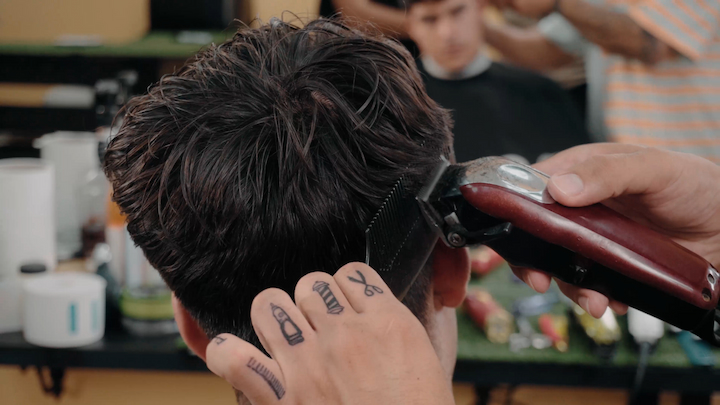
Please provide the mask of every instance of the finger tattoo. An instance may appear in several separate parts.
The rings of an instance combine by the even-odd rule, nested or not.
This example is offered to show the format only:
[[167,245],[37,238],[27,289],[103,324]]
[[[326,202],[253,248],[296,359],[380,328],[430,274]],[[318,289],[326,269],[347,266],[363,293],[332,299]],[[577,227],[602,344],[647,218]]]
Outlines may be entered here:
[[359,275],[360,279],[356,279],[352,277],[348,276],[348,279],[353,282],[365,285],[365,289],[364,292],[366,296],[372,296],[376,294],[374,293],[382,294],[383,290],[376,286],[368,284],[364,275],[358,270],[355,271]]
[[214,343],[215,341],[216,345],[220,345],[221,344],[227,340],[227,338],[219,337],[221,336],[216,336],[214,339]]
[[275,375],[267,368],[255,359],[252,356],[246,366],[263,378],[273,391],[279,401],[285,394],[285,389]]
[[327,312],[331,314],[339,314],[343,311],[344,307],[340,305],[337,299],[334,295],[330,288],[328,283],[323,281],[318,280],[314,283],[313,287],[313,291],[315,291],[320,295],[324,302],[327,308]]
[[300,343],[304,341],[301,330],[292,320],[283,308],[271,303],[271,308],[273,316],[279,324],[282,333],[287,342],[292,346]]

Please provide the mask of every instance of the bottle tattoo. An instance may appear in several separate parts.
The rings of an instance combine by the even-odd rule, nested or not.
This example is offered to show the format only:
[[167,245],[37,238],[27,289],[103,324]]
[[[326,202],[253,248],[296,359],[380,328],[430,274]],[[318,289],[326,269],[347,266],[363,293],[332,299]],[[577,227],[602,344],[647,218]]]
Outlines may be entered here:
[[292,346],[300,343],[304,341],[301,330],[292,320],[283,308],[271,303],[271,308],[273,316],[279,324],[282,333],[287,342]]

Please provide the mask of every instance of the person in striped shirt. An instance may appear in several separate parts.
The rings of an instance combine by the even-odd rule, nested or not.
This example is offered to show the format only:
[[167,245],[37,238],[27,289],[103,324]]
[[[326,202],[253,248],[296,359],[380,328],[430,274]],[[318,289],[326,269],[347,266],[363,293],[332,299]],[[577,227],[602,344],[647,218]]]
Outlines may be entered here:
[[637,144],[693,153],[720,164],[720,1],[711,0],[495,0],[496,4],[530,15],[549,14],[535,32],[522,35],[500,31],[488,36],[488,42],[507,55],[518,49],[546,49],[545,53],[533,52],[548,63],[562,59],[563,54],[583,54],[586,58],[589,88],[588,101],[588,123],[595,139]]

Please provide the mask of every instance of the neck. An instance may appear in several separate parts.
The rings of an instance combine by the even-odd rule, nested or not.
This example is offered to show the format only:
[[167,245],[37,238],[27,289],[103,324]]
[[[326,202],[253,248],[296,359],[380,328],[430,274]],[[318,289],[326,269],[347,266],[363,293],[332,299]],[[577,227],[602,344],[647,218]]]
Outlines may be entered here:
[[420,57],[425,69],[430,76],[440,79],[449,80],[460,80],[479,75],[487,70],[490,66],[492,62],[480,49],[475,58],[463,68],[458,71],[449,71],[440,66],[432,57],[424,55]]

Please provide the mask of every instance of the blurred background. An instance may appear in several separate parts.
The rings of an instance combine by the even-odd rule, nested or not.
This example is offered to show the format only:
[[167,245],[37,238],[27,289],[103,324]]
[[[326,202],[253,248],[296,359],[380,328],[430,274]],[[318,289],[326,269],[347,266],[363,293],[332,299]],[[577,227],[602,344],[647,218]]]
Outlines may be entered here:
[[[502,155],[531,164],[563,149],[588,142],[605,141],[637,143],[691,152],[720,162],[718,18],[720,7],[715,0],[670,2],[682,10],[680,29],[662,10],[666,3],[646,1],[662,17],[641,29],[645,43],[634,44],[633,21],[649,21],[642,8],[627,9],[644,2],[608,2],[615,12],[608,17],[630,24],[626,36],[619,30],[599,36],[584,20],[594,9],[584,9],[564,20],[559,1],[408,0],[128,0],[116,2],[92,0],[0,0],[0,404],[234,404],[232,387],[206,370],[205,364],[189,351],[177,333],[167,286],[131,241],[101,168],[105,145],[123,119],[116,115],[128,98],[141,93],[163,75],[174,71],[205,45],[230,38],[241,24],[256,25],[273,17],[311,19],[340,12],[352,24],[373,23],[386,34],[398,38],[416,58],[430,97],[453,112],[457,160],[469,160],[485,155]],[[459,312],[459,341],[455,391],[457,404],[699,404],[720,402],[712,393],[720,390],[719,351],[636,311],[621,317],[609,311],[598,321],[564,298],[554,286],[548,294],[537,295],[514,276],[505,262],[488,248],[473,249],[470,293]],[[618,20],[627,13],[636,20]]]

